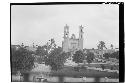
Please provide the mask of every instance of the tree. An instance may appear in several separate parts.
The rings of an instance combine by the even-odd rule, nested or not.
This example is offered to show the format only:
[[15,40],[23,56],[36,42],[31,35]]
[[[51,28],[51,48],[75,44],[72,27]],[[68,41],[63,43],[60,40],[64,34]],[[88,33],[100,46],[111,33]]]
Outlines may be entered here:
[[47,51],[49,53],[57,47],[56,43],[55,42],[54,38],[52,38],[49,40],[50,41],[46,43],[45,48]]
[[[19,71],[24,72],[29,71],[34,68],[34,57],[30,55],[32,55],[32,53],[23,47],[21,47],[17,50],[16,50],[12,48],[11,49],[11,68],[12,72],[16,72]],[[28,80],[28,73],[27,75],[25,74],[23,75],[27,77],[23,77],[27,80],[24,81]]]
[[57,56],[55,60],[57,67],[57,69],[61,69],[64,65],[64,63],[68,57],[68,53],[62,52],[62,53],[58,55],[60,56]]
[[103,50],[105,47],[107,49],[105,45],[105,42],[103,41],[99,41],[99,44],[97,45],[98,49]]
[[37,58],[38,63],[41,63],[45,61],[45,56],[46,58],[48,54],[48,50],[47,52],[45,45],[43,46],[38,46],[36,51],[36,55],[40,57]]
[[28,69],[28,71],[32,69],[34,65],[34,57],[32,56],[31,55],[30,51],[27,50],[21,47],[21,48],[17,50],[13,50],[12,48],[11,53],[11,57],[12,61],[11,59],[12,63],[12,69],[15,71],[19,71],[17,70],[21,71],[24,70],[22,71],[27,71]]
[[105,59],[109,59],[109,58],[111,54],[110,53],[106,53],[102,55],[104,56],[102,57],[105,57]]
[[117,52],[113,52],[110,56],[112,58],[120,59],[119,58],[119,51],[115,51]]
[[119,59],[119,51],[115,52],[116,56],[116,59]]
[[65,61],[67,57],[66,58],[67,54],[63,52],[62,54],[62,48],[60,47],[57,48],[56,48],[47,56],[49,57],[46,57],[45,63],[46,65],[50,65],[52,70],[57,70],[61,68],[64,64]]
[[119,59],[119,51],[118,51],[111,53],[107,53],[103,54],[103,57],[107,58],[105,59],[114,58]]
[[42,46],[38,46],[36,51],[36,55],[40,56],[44,56],[49,54],[48,53],[46,49],[45,50],[45,46],[40,47]]
[[38,46],[36,51],[36,55],[41,56],[37,59],[40,60],[37,62],[41,62],[40,63],[45,61],[45,60],[52,51],[57,47],[55,43],[55,40],[53,38],[49,40],[46,44],[42,46]]
[[103,50],[104,48],[107,49],[105,45],[105,42],[103,41],[99,41],[99,44],[97,46],[100,51],[101,49],[101,58],[104,58],[102,57],[103,55]]
[[90,52],[87,52],[86,56],[87,58],[86,59],[88,63],[90,63],[94,60],[95,56],[94,58],[94,53]]
[[85,54],[80,50],[78,52],[77,50],[73,56],[73,61],[77,63],[82,63],[85,58]]

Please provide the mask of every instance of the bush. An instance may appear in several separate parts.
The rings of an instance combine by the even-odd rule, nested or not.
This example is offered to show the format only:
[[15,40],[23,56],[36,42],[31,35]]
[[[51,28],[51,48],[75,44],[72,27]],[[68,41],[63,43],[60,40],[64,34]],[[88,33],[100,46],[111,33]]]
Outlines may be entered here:
[[64,65],[64,63],[67,57],[67,53],[62,52],[64,53],[61,52],[63,51],[59,49],[61,48],[57,48],[53,50],[48,56],[47,58],[46,56],[45,63],[46,65],[50,65],[52,69],[52,70],[56,70],[61,69]]
[[85,54],[83,54],[83,52],[79,50],[78,52],[77,50],[73,56],[73,61],[77,63],[82,63],[83,61],[84,59],[85,61]]
[[111,54],[111,58],[114,58],[119,59],[119,51],[118,51],[116,52],[115,52]]
[[106,53],[102,55],[104,56],[102,57],[105,57],[105,59],[109,59],[109,58],[111,54],[107,53]]
[[100,65],[103,70],[105,69],[105,66],[102,64]]
[[81,69],[85,69],[87,68],[83,65],[82,64]]
[[22,73],[24,72],[32,70],[35,66],[34,63],[35,58],[32,56],[31,57],[32,53],[32,52],[29,51],[23,47],[20,47],[18,50],[11,48],[11,68],[12,72],[21,71],[22,76],[23,75],[25,83],[26,82],[30,81],[29,80],[29,73]]
[[75,72],[76,71],[79,71],[81,69],[78,67],[74,67]]
[[92,63],[92,62],[94,59],[95,58],[93,53],[91,52],[89,52],[86,54],[87,58],[86,59],[88,63]]
[[32,69],[33,67],[34,69],[34,61],[35,59],[32,55],[31,57],[31,52],[22,47],[17,50],[11,49],[11,65],[12,71],[28,71]]

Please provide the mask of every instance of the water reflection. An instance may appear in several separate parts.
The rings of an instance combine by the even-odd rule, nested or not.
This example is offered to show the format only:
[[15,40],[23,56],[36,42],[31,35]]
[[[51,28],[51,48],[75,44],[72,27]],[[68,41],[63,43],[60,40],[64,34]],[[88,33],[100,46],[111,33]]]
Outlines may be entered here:
[[[36,72],[36,75],[32,74],[30,74],[29,79],[30,82],[44,82],[45,83],[58,82],[56,83],[61,82],[95,82],[95,78],[93,77],[94,78],[80,77],[81,78],[68,77],[64,76],[66,77],[59,77],[61,76],[56,77],[54,76],[50,76],[46,74],[39,74],[39,76]],[[119,79],[111,78],[103,77],[105,78],[99,78],[99,82],[119,82]],[[22,76],[18,77],[20,76],[12,76],[13,81],[15,78],[17,82],[18,81],[23,81],[22,78]]]

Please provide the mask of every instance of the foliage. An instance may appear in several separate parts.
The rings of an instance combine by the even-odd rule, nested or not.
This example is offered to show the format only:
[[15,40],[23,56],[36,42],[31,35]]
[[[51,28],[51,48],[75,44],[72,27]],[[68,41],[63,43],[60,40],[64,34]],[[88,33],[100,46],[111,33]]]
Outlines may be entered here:
[[65,53],[63,52],[62,54],[62,48],[60,47],[56,48],[47,56],[49,57],[46,57],[45,63],[46,65],[50,65],[52,69],[53,70],[57,70],[61,68],[64,64],[65,61],[67,57],[67,53]]
[[48,41],[50,42],[47,42],[46,46],[45,44],[45,48],[47,51],[49,53],[57,47],[56,43],[55,42],[54,38],[52,38]]
[[38,46],[36,51],[36,55],[39,56],[41,56],[37,58],[38,63],[41,63],[45,61],[45,57],[49,54],[48,53],[46,49],[46,46],[45,45],[43,46]]
[[[36,55],[41,57],[38,58],[39,61],[37,62],[40,62],[40,63],[45,61],[45,60],[54,49],[56,49],[57,45],[56,47],[55,40],[53,38],[49,40],[46,44],[42,46],[38,46],[36,51]],[[40,61],[40,60],[41,60],[42,61]]]
[[22,47],[21,46],[18,50],[11,48],[11,67],[12,71],[24,71],[31,70],[34,66],[34,57],[33,57],[31,52]]
[[36,55],[40,56],[44,56],[47,55],[47,49],[46,51],[44,46],[40,47],[42,46],[38,46],[36,51]]
[[99,44],[97,45],[98,49],[103,50],[105,47],[107,49],[105,45],[105,42],[103,41],[99,41]]
[[100,64],[101,67],[104,71],[105,67],[103,64]]
[[74,67],[74,70],[79,72],[80,68],[81,67]]
[[113,52],[111,55],[111,58],[114,58],[119,59],[119,51],[115,51],[117,52]]
[[107,53],[103,54],[103,57],[107,58],[105,59],[114,58],[119,59],[119,51],[111,53]]
[[77,50],[73,56],[73,61],[77,63],[82,63],[83,61],[84,59],[85,61],[85,55],[80,49],[78,52]]
[[86,56],[87,58],[86,59],[88,63],[91,63],[95,57],[94,58],[94,53],[90,52],[87,52]]
[[62,48],[58,46],[57,48],[57,46],[54,39],[53,38],[49,40],[46,44],[41,47],[42,46],[38,46],[37,50],[36,51],[36,55],[40,56],[42,57],[39,57],[43,59],[40,59],[44,61],[46,65],[50,65],[52,69],[52,70],[56,70],[62,67],[66,57],[65,58],[66,54],[64,53],[62,53]]
[[111,54],[110,53],[106,53],[102,55],[104,56],[102,57],[105,57],[105,59],[109,59],[109,58]]

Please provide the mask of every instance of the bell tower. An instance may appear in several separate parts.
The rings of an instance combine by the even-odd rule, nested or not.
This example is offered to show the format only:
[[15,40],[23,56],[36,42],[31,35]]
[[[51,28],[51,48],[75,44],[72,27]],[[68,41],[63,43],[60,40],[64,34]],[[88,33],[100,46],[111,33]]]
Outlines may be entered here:
[[69,38],[69,26],[66,24],[64,27],[64,38]]
[[64,27],[64,35],[63,39],[64,37],[64,42],[62,42],[63,46],[63,51],[68,52],[69,50],[69,26],[66,24]]
[[83,25],[79,26],[79,50],[83,50],[83,32],[84,34],[83,30],[83,26],[81,26]]

